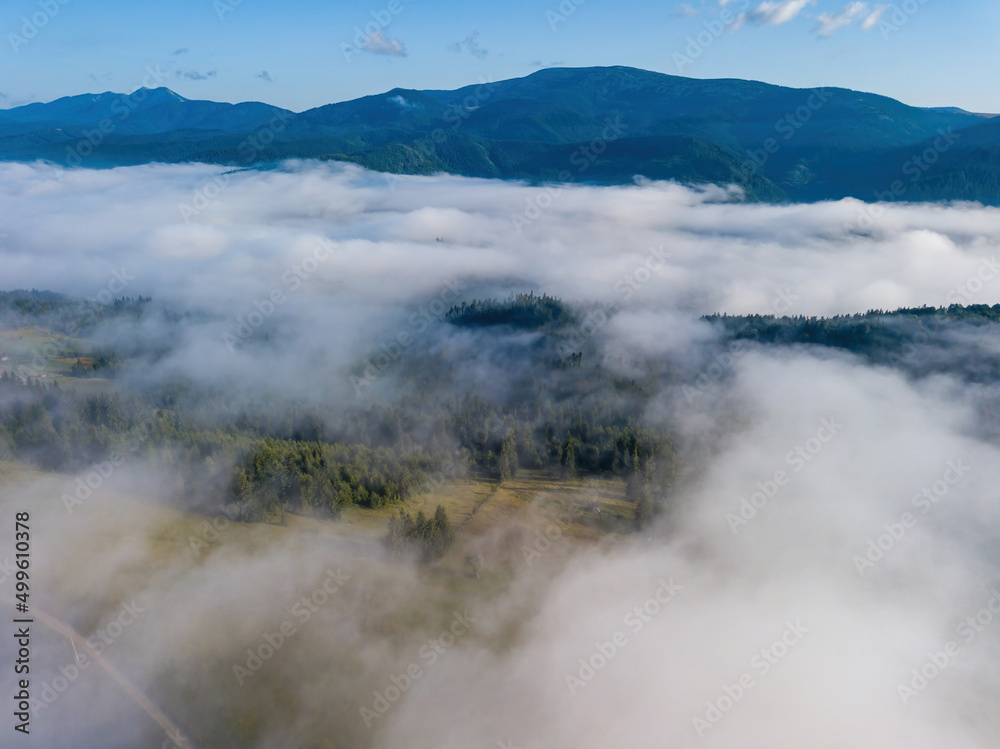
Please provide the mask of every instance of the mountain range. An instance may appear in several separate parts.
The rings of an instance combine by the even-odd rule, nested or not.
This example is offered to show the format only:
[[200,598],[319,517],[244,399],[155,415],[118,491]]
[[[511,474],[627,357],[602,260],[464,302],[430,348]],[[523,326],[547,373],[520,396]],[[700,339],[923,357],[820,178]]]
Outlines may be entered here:
[[690,183],[738,184],[753,201],[811,201],[851,196],[866,200],[973,200],[1000,206],[1000,119],[951,107],[919,108],[883,96],[840,88],[796,89],[737,79],[708,80],[679,77],[625,67],[547,68],[526,77],[471,85],[452,91],[400,89],[296,113],[258,102],[234,104],[189,100],[166,88],[74,96],[0,111],[0,160],[45,160],[64,165],[102,168],[156,162],[204,162],[237,167],[262,167],[290,157],[348,161],[382,172],[421,174],[444,172],[478,177],[608,184],[630,183],[638,176]]

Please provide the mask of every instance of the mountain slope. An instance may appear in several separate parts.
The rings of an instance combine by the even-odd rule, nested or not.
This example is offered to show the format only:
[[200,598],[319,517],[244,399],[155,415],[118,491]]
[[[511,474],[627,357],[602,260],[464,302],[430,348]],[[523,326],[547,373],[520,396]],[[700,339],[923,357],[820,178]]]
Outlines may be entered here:
[[[623,67],[545,69],[523,78],[476,84],[451,91],[397,89],[296,114],[260,103],[224,104],[186,99],[167,89],[141,89],[130,96],[109,93],[71,97],[0,112],[0,160],[46,159],[65,164],[101,167],[157,161],[201,161],[242,167],[289,157],[346,160],[379,170],[403,173],[447,172],[483,177],[612,183],[630,182],[636,175],[694,183],[737,183],[757,200],[816,200],[853,196],[870,200],[890,186],[912,155],[933,147],[943,132],[961,135],[907,190],[903,199],[972,199],[1000,205],[1000,118],[991,120],[950,106],[923,110],[883,96],[838,88],[792,89],[753,81],[691,79]],[[111,129],[95,140],[93,127],[105,117]]]
[[277,114],[290,115],[288,111],[257,102],[234,104],[189,100],[166,88],[141,88],[128,95],[109,92],[67,97],[48,103],[37,103],[2,111],[2,119],[9,129],[14,124],[21,126],[16,129],[22,133],[61,129],[75,132],[99,127],[102,120],[109,120],[114,132],[122,134],[158,134],[181,129],[195,129],[242,132],[262,126]]

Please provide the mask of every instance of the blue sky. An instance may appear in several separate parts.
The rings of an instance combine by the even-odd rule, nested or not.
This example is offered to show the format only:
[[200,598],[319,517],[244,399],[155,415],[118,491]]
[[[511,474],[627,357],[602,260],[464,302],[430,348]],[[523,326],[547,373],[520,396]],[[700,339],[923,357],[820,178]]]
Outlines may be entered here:
[[227,101],[260,100],[298,110],[395,88],[453,88],[473,82],[523,76],[545,66],[625,65],[700,78],[735,77],[799,87],[839,86],[884,94],[918,106],[959,106],[973,111],[1000,112],[1000,88],[991,79],[1000,65],[1000,45],[996,44],[1000,5],[996,0],[908,0],[894,4],[837,0],[691,0],[687,3],[638,0],[515,0],[475,3],[446,0],[361,0],[349,3],[322,0],[4,0],[0,20],[0,108],[87,92],[129,92],[143,85],[164,85],[187,97]]

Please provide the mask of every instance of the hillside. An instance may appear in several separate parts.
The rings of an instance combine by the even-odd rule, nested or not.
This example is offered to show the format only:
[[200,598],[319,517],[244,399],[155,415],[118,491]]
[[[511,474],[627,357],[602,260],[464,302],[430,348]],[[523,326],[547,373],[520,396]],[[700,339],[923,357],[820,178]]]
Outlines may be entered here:
[[[469,176],[538,181],[579,181],[610,184],[631,182],[637,175],[686,183],[734,183],[744,188],[749,199],[767,201],[836,199],[851,196],[872,201],[898,178],[906,181],[905,200],[974,200],[1000,205],[1000,123],[954,107],[916,108],[884,96],[838,88],[804,90],[734,79],[700,80],[623,67],[545,69],[523,78],[475,84],[451,91],[399,89],[295,113],[254,102],[230,104],[188,100],[165,88],[69,97],[46,104],[33,104],[0,112],[0,160],[46,160],[70,166],[106,167],[154,162],[203,162],[244,167],[289,158],[316,158],[349,161],[379,171],[420,174],[444,172]],[[906,171],[912,159],[926,153],[933,159],[924,169]]]

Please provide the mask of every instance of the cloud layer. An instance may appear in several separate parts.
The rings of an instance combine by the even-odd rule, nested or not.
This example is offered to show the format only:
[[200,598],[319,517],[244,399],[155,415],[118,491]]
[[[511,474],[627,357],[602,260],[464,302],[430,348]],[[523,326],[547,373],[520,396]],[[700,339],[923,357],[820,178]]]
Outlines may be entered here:
[[[983,429],[983,393],[941,376],[920,380],[826,351],[753,349],[726,362],[728,376],[693,400],[668,386],[653,394],[645,420],[674,428],[694,450],[672,514],[648,533],[577,553],[558,546],[542,563],[518,565],[500,593],[456,601],[447,582],[405,567],[383,565],[375,545],[346,533],[334,539],[289,533],[269,544],[231,543],[192,566],[188,550],[159,547],[156,528],[178,520],[167,505],[135,505],[136,495],[167,501],[154,466],[134,466],[91,504],[68,518],[58,500],[62,477],[32,479],[0,489],[4,508],[37,507],[36,567],[49,604],[90,632],[108,629],[124,599],[146,609],[108,648],[107,657],[191,731],[226,725],[231,746],[470,747],[758,747],[845,746],[980,747],[996,735],[1000,682],[993,668],[1000,632],[992,616],[1000,454]],[[617,313],[596,335],[600,347],[640,368],[698,365],[713,354],[718,333],[699,316],[713,312],[818,315],[950,302],[960,288],[971,304],[1000,302],[1000,277],[971,293],[969,283],[994,256],[1000,211],[965,205],[887,205],[877,218],[859,201],[783,206],[746,205],[730,190],[644,182],[629,187],[538,186],[444,176],[391,178],[344,165],[292,163],[270,171],[231,173],[203,165],[150,166],[101,171],[0,164],[0,263],[3,288],[43,288],[94,298],[114,280],[171,308],[195,312],[158,369],[256,394],[278,387],[325,401],[332,410],[358,402],[347,379],[356,363],[455,287],[468,296],[534,290],[582,303],[614,303]],[[114,749],[161,738],[114,684],[88,673],[36,721],[48,746]],[[286,620],[295,620],[299,633],[247,686],[236,685],[230,667]],[[351,579],[304,624],[291,613],[296,598],[317,591],[339,565]],[[74,657],[65,639],[39,635],[37,679],[50,682]],[[447,348],[455,367],[484,368],[467,336],[429,333],[417,346]],[[285,300],[232,351],[225,338],[278,290]],[[420,647],[449,629],[466,608],[473,620],[431,664]],[[396,684],[398,698],[374,720],[363,714]],[[390,591],[394,609],[371,611],[371,590]],[[996,344],[970,337],[968,351]]]

